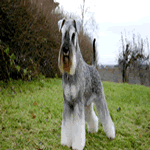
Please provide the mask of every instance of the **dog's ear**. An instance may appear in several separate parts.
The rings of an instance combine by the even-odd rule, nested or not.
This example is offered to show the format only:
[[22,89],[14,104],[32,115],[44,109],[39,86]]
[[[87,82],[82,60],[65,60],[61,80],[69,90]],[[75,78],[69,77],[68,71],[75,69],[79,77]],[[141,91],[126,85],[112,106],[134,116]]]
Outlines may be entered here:
[[62,19],[58,21],[58,25],[59,31],[60,32],[65,22],[65,19]]
[[80,33],[81,26],[80,28],[80,22],[75,20],[73,20],[74,24],[74,26],[78,34]]

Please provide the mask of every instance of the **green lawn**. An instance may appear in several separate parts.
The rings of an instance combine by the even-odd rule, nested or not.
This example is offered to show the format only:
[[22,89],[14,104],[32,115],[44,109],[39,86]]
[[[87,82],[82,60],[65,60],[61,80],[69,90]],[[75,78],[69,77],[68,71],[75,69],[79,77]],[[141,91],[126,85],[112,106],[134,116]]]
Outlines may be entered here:
[[[27,149],[31,150],[36,149],[40,150],[63,149],[69,149],[69,148],[61,146],[60,141],[61,125],[63,106],[63,100],[62,83],[61,79],[42,79],[39,81],[24,82],[20,81],[12,82],[8,85],[10,86],[4,85],[1,81],[0,86],[0,122],[1,126],[0,131],[0,149],[5,150]],[[98,133],[88,134],[86,128],[86,141],[85,150],[97,150],[104,149],[102,150],[136,149],[150,150],[150,88],[144,86],[138,85],[134,85],[122,84],[110,82],[103,82],[105,93],[106,98],[110,113],[115,124],[116,132],[116,137],[113,141],[108,140],[102,128],[102,124],[99,124],[99,129]]]

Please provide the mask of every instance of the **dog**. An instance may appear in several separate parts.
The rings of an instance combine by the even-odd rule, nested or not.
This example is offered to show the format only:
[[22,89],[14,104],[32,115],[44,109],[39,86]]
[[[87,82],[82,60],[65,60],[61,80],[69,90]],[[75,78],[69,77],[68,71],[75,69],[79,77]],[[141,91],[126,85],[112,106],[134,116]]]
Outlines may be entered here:
[[[113,122],[110,116],[109,112],[105,98],[104,91],[100,76],[96,68],[95,38],[93,44],[93,52],[94,50],[93,59],[93,65],[88,65],[84,60],[81,53],[78,41],[78,35],[80,31],[80,23],[73,19],[63,19],[58,22],[58,27],[62,34],[62,40],[59,53],[58,60],[58,66],[62,74],[62,82],[64,101],[63,112],[62,117],[63,117],[62,121],[61,132],[61,145],[71,147],[74,149],[80,150],[84,149],[85,143],[85,123],[87,123],[88,132],[98,132],[98,120],[101,120],[104,131],[106,135],[109,139],[115,139],[115,127]],[[96,115],[93,108],[93,104],[95,104],[98,114],[98,118]]]

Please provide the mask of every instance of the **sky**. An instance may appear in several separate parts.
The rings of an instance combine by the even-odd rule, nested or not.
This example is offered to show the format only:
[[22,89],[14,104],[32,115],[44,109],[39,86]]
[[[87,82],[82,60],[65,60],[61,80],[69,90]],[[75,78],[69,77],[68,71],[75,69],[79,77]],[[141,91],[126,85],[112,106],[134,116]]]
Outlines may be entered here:
[[[121,52],[121,32],[122,32],[124,36],[126,32],[127,39],[132,41],[132,36],[133,32],[136,35],[140,35],[140,37],[144,39],[148,38],[148,41],[150,41],[150,17],[149,0],[138,0],[140,1],[134,0],[85,0],[85,8],[88,8],[89,13],[85,13],[87,20],[86,20],[88,23],[91,13],[97,24],[98,28],[98,29],[93,32],[91,36],[96,37],[96,41],[98,54],[98,60],[99,64],[108,65],[113,65],[117,64],[117,57],[119,53],[120,50]],[[81,10],[80,8],[83,2],[82,0],[54,0],[60,3],[60,7],[64,9],[68,14],[71,13],[81,16]],[[91,28],[89,25],[89,32]],[[148,52],[147,48],[146,51]]]

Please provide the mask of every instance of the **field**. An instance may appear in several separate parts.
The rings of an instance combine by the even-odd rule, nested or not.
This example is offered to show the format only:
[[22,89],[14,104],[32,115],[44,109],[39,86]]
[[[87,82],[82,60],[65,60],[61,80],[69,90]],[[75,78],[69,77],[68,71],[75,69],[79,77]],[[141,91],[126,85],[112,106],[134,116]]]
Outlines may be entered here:
[[[62,119],[63,101],[62,83],[61,79],[43,79],[35,81],[28,82],[18,81],[13,81],[8,85],[3,84],[5,83],[0,82],[0,122],[1,126],[0,133],[0,149],[3,150],[9,149],[10,150],[15,150],[19,149],[30,150],[36,149],[37,150],[49,150],[56,149],[63,150],[68,150],[69,148],[61,146],[60,142],[61,122]],[[107,102],[110,113],[115,124],[116,132],[116,138],[111,141],[107,139],[100,123],[98,132],[92,134],[87,132],[87,127],[86,130],[86,141],[85,150],[115,150],[124,149],[128,150],[134,149],[139,150],[141,149],[146,150],[150,149],[150,88],[144,86],[118,83],[108,82],[103,82],[104,89]]]

